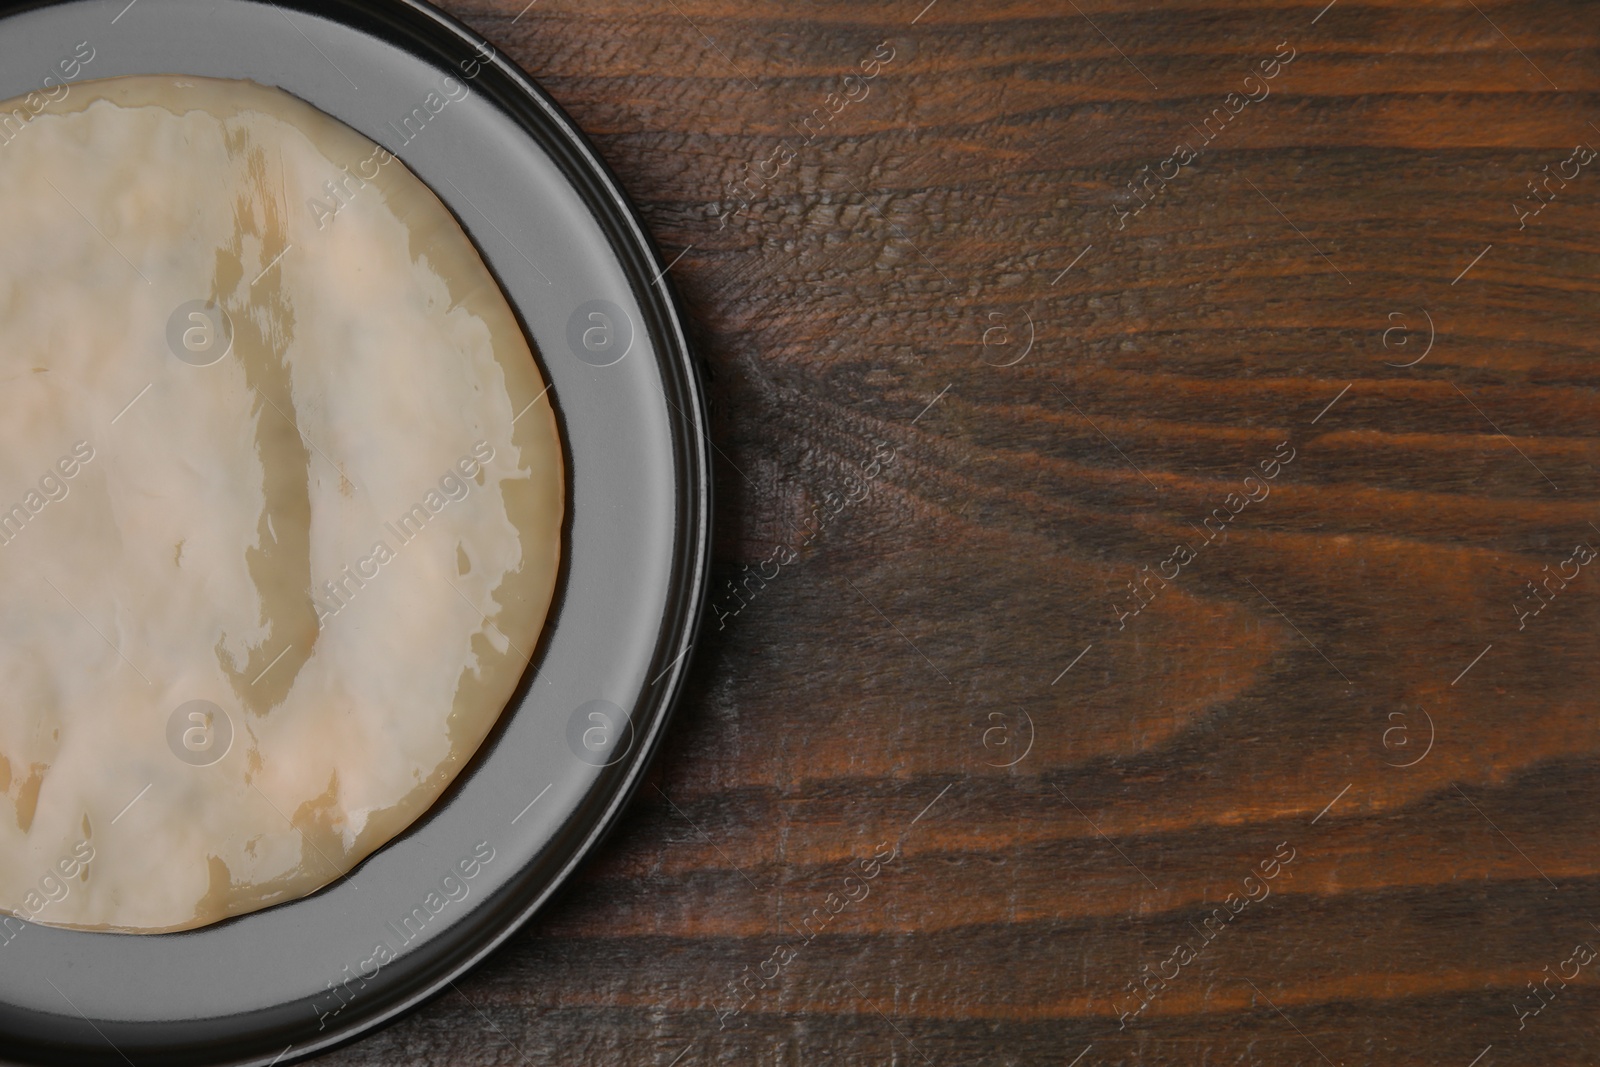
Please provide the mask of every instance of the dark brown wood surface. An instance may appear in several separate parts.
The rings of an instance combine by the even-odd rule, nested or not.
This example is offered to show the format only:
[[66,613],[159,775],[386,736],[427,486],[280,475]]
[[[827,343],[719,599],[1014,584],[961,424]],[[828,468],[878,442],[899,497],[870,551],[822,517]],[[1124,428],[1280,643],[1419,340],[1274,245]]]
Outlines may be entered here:
[[1600,779],[1600,570],[1586,561],[1600,545],[1600,162],[1578,146],[1600,146],[1600,8],[1579,2],[1047,3],[1031,0],[844,2],[469,0],[446,5],[533,73],[591,135],[656,234],[714,377],[718,596],[671,739],[617,834],[558,902],[459,988],[327,1064],[877,1065],[1584,1064],[1600,1061]]

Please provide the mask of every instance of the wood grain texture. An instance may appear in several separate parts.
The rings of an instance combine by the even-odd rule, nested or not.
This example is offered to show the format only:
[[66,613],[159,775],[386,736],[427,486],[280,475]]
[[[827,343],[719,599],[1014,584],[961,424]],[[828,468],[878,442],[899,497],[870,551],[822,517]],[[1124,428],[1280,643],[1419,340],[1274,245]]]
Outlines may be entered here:
[[[616,836],[555,905],[456,991],[326,1062],[348,1064],[910,1065],[1571,1064],[1600,1062],[1600,963],[1571,964],[1578,943],[1600,943],[1599,569],[1576,562],[1579,543],[1600,548],[1600,159],[1529,193],[1600,134],[1595,8],[1554,2],[1045,4],[1036,0],[841,2],[470,0],[446,5],[539,79],[591,136],[645,215],[686,304],[713,378],[719,596],[671,740]],[[876,50],[892,54],[870,81],[845,82]],[[882,842],[900,852],[867,880],[862,865]],[[1270,82],[1245,77],[1293,49]]]

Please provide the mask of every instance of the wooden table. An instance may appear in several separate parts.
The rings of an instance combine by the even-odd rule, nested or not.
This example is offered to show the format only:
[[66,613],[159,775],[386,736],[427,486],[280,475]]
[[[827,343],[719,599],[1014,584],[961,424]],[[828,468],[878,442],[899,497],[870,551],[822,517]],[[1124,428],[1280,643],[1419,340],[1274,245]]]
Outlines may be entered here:
[[1600,834],[1600,675],[1593,640],[1600,617],[1600,395],[1600,158],[1600,76],[1594,6],[1556,2],[1049,4],[1037,0],[818,2],[465,0],[447,5],[535,75],[590,134],[652,226],[714,377],[719,590],[672,738],[616,836],[557,904],[454,992],[325,1063],[639,1065],[1555,1064],[1600,1062]]

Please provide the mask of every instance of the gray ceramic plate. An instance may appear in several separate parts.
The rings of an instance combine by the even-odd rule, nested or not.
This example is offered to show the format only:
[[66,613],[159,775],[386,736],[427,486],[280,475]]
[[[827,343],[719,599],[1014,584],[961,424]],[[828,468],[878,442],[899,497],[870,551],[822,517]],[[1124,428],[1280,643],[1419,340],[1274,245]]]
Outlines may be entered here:
[[[96,56],[81,78],[171,73],[254,80],[292,92],[394,151],[461,219],[523,320],[551,386],[567,459],[568,509],[563,574],[535,662],[499,726],[447,795],[418,823],[335,885],[309,898],[189,933],[142,937],[25,927],[0,946],[0,1056],[13,1063],[131,1064],[287,1064],[378,1027],[443,988],[511,936],[599,842],[638,782],[683,679],[706,580],[710,499],[702,393],[659,256],[613,177],[569,120],[523,73],[471,31],[422,3],[394,0],[269,4],[216,0],[82,0],[0,4],[0,100],[32,91],[79,42],[90,42]],[[452,902],[407,943],[394,930],[462,860],[491,851],[462,901]],[[403,147],[392,129],[448,74],[469,75],[472,92]],[[378,944],[388,944],[398,958],[371,972]]]

